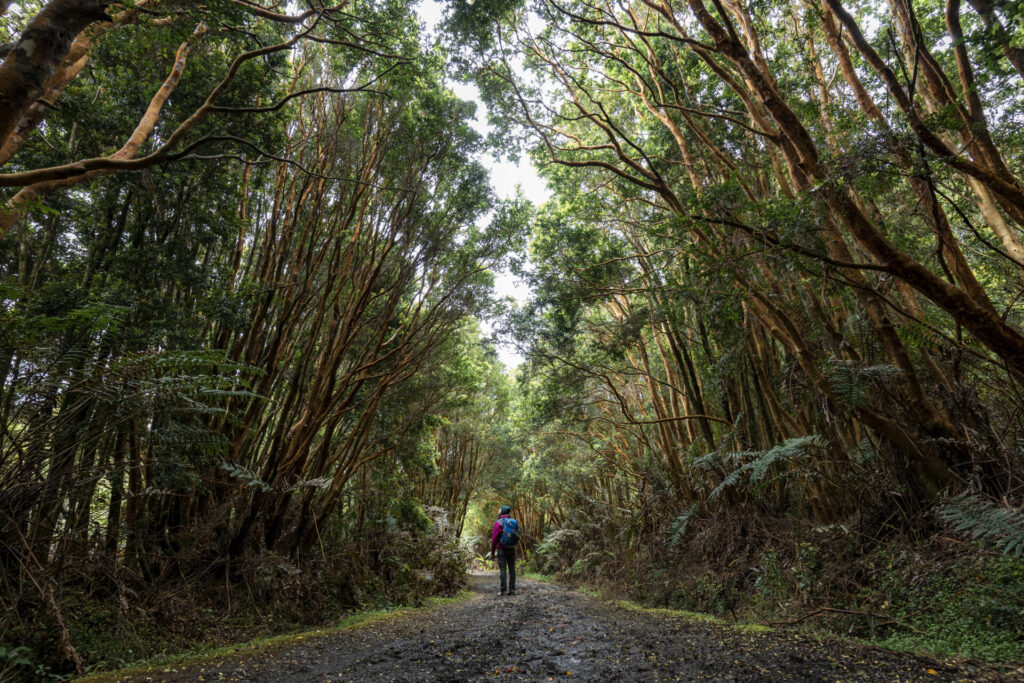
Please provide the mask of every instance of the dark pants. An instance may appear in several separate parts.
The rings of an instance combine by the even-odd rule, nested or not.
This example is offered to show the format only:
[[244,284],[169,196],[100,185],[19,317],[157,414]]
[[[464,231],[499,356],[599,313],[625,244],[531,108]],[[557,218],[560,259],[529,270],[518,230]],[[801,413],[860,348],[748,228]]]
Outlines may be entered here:
[[[515,559],[516,549],[514,548],[502,548],[497,550],[497,560],[500,572],[500,590],[505,593],[507,585],[509,591],[514,591],[516,586],[516,580]],[[508,581],[506,584],[506,566],[508,573]]]

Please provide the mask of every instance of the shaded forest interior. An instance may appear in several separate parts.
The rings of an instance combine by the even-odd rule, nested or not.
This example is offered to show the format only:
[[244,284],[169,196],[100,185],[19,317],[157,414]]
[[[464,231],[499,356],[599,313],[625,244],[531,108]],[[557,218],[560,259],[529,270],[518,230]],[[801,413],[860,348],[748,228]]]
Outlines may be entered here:
[[[437,31],[426,30],[410,0],[299,2],[50,0],[0,3],[0,657],[0,680],[109,668],[168,651],[336,620],[343,611],[456,592],[499,504],[508,502],[527,531],[524,547],[530,567],[656,604],[843,634],[930,653],[1024,662],[1024,119],[1024,4],[1006,0],[447,0]],[[541,205],[496,192],[484,158],[528,155],[553,196]],[[488,109],[489,135],[476,132],[475,106],[452,93],[453,82],[474,83]],[[530,299],[519,304],[495,293],[495,274],[509,271],[530,284]],[[500,364],[490,329],[518,345],[527,360],[513,371]]]

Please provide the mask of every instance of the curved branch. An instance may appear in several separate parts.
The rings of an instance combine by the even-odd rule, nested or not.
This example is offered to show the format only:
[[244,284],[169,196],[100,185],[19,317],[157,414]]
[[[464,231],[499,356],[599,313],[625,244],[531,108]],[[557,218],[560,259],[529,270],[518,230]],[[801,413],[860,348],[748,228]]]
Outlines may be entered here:
[[225,75],[209,94],[203,104],[175,129],[164,143],[148,155],[135,159],[118,158],[114,155],[87,159],[58,166],[0,175],[0,186],[23,186],[41,182],[66,179],[93,171],[140,169],[165,161],[169,153],[181,142],[183,138],[213,111],[216,101],[234,80],[242,64],[256,58],[288,49],[312,31],[316,22],[311,26],[280,43],[251,50],[236,56]]
[[[154,96],[135,129],[121,149],[110,156],[110,160],[125,160],[134,157],[155,128],[163,108],[171,94],[180,81],[190,49],[190,41],[198,40],[207,30],[206,23],[200,23],[190,38],[178,47],[174,64],[169,74]],[[98,169],[80,175],[58,180],[53,180],[35,183],[24,187],[7,203],[7,209],[0,212],[0,236],[5,235],[21,213],[23,207],[48,192],[59,188],[72,186],[84,181],[111,172],[103,169]]]
[[368,87],[405,62],[401,63],[392,65],[368,82],[355,88],[342,88],[325,86],[305,89],[290,93],[273,104],[261,107],[233,107],[213,106],[209,111],[217,113],[247,114],[248,113],[268,113],[280,110],[286,104],[293,99],[314,93],[337,93],[370,92],[387,97],[391,97],[387,92]]

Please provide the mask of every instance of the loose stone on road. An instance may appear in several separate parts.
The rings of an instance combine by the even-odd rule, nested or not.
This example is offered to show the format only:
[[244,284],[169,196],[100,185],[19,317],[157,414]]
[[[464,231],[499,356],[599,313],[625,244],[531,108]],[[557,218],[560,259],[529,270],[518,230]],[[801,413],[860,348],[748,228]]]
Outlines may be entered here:
[[493,574],[469,576],[470,600],[401,615],[332,633],[188,664],[113,678],[117,680],[193,681],[197,680],[272,681],[596,681],[905,681],[995,680],[992,674],[983,675],[955,669],[926,658],[843,642],[827,641],[781,632],[753,632],[660,611],[634,610],[555,585],[522,580],[518,596],[497,597],[497,578]]

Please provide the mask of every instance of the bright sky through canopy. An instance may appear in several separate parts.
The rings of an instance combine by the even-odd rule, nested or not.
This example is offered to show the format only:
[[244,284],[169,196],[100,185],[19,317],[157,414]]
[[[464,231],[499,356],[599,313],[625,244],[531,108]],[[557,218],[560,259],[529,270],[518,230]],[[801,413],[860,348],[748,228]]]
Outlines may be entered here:
[[[513,196],[518,185],[526,198],[536,205],[540,205],[550,197],[550,193],[531,162],[525,158],[521,158],[518,163],[499,159],[490,154],[484,154],[480,160],[490,172],[491,183],[499,197],[506,198]],[[481,101],[477,87],[472,84],[452,81],[447,84],[458,97],[473,102],[478,106],[473,128],[485,136],[490,130],[486,105]],[[510,296],[520,303],[526,300],[529,292],[527,285],[506,271],[495,274],[495,289],[499,297]],[[417,11],[420,20],[432,33],[443,18],[443,4],[434,0],[423,0]],[[522,362],[523,358],[510,343],[498,343],[498,355],[507,368],[513,368]],[[483,325],[485,332],[491,333],[491,327],[485,321]]]

